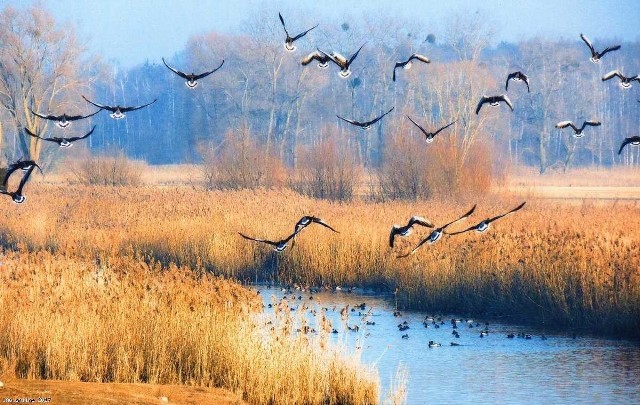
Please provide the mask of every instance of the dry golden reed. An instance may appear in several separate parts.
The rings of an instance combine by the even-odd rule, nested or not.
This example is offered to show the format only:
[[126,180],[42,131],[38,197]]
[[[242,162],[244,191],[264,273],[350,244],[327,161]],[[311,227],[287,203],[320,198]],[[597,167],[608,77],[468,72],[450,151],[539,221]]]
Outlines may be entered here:
[[376,403],[378,399],[377,375],[354,359],[332,349],[322,349],[316,341],[282,333],[264,334],[258,322],[257,309],[263,306],[255,293],[232,282],[171,265],[165,268],[156,263],[146,263],[129,257],[105,256],[93,261],[76,255],[54,254],[46,251],[26,252],[20,246],[16,252],[5,252],[0,267],[0,366],[14,371],[18,377],[83,381],[173,384],[223,387],[238,393],[249,403],[262,404],[282,403],[299,404],[353,404]]
[[[460,229],[516,206],[520,201],[507,196],[455,203],[438,201],[373,203],[358,201],[342,204],[310,199],[288,191],[256,191],[210,192],[181,186],[128,188],[74,187],[73,199],[69,198],[67,187],[40,185],[31,189],[28,204],[8,206],[0,232],[8,247],[21,243],[33,250],[46,249],[61,255],[95,258],[126,255],[144,260],[190,267],[199,273],[208,271],[242,280],[267,280],[314,285],[355,285],[390,290],[399,289],[398,295],[403,306],[412,308],[500,316],[574,330],[637,336],[640,324],[640,217],[634,204],[568,204],[544,201],[529,201],[524,209],[495,223],[486,234],[470,233],[458,236],[445,236],[434,246],[426,245],[413,256],[397,260],[396,255],[410,250],[428,231],[420,229],[408,238],[401,238],[393,251],[387,245],[391,223],[404,223],[412,215],[421,215],[439,224],[449,221],[478,203],[476,213],[455,229]],[[277,255],[267,246],[242,239],[237,232],[261,238],[279,239],[292,232],[295,221],[305,214],[319,215],[342,233],[336,234],[322,227],[311,226],[299,236],[295,247]]]

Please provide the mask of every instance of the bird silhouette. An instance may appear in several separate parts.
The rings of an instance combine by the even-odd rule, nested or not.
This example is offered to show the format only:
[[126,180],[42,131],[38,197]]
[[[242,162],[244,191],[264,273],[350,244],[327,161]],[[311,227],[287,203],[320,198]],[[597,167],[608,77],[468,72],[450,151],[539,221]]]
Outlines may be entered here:
[[30,109],[31,113],[36,116],[40,118],[48,120],[55,121],[57,126],[65,130],[70,125],[72,121],[76,121],[90,117],[96,114],[102,110],[101,108],[95,112],[85,116],[81,115],[69,115],[65,114],[59,115],[42,115]]
[[433,228],[434,226],[431,222],[426,219],[422,217],[416,216],[412,216],[408,221],[407,225],[402,226],[394,224],[392,226],[389,238],[389,245],[392,249],[394,246],[395,235],[408,236],[412,231],[413,225],[418,225],[430,228]]
[[284,20],[280,12],[279,14],[279,18],[285,32],[286,36],[284,45],[286,50],[293,53],[296,49],[296,47],[293,43],[297,40],[303,37],[310,31],[317,27],[317,25],[293,37],[291,37],[287,30]]
[[415,126],[419,128],[421,132],[425,135],[425,139],[427,143],[432,143],[436,135],[445,129],[454,124],[457,120],[450,123],[440,128],[434,132],[430,132],[426,131],[423,127],[414,121],[411,117],[407,116],[407,117]]
[[91,104],[95,106],[112,112],[110,115],[113,119],[121,119],[125,117],[125,113],[128,112],[138,110],[142,108],[146,107],[158,101],[155,99],[151,102],[140,106],[136,106],[124,107],[119,105],[115,106],[103,105],[96,103],[88,99],[83,95],[83,99]]
[[48,141],[56,143],[62,148],[68,148],[73,146],[73,142],[84,139],[90,136],[93,132],[95,128],[95,124],[89,132],[82,136],[72,137],[48,137],[44,138],[38,135],[31,132],[28,128],[24,128],[28,135],[40,139],[44,141]]
[[580,138],[584,135],[583,132],[586,126],[600,126],[601,122],[597,121],[589,120],[583,122],[582,126],[579,128],[571,121],[562,121],[556,124],[556,128],[562,129],[567,127],[571,127],[573,129],[575,138]]
[[380,120],[385,116],[394,110],[394,106],[391,109],[374,119],[369,121],[362,122],[354,120],[350,120],[337,115],[336,116],[340,119],[353,125],[361,128],[366,130],[368,129],[374,124]]
[[456,235],[464,233],[470,231],[476,231],[482,233],[489,229],[490,224],[495,221],[517,211],[524,207],[527,202],[523,202],[522,204],[511,210],[503,214],[486,219],[480,222],[479,223],[461,231],[454,232],[448,233],[450,232],[445,232],[446,234],[451,235]]
[[477,115],[482,107],[485,103],[489,103],[493,107],[497,107],[501,101],[508,105],[513,112],[513,106],[510,100],[505,93],[504,95],[492,96],[482,96],[477,106],[475,111],[476,115]]
[[418,60],[424,63],[429,64],[431,59],[423,55],[414,53],[405,61],[395,63],[392,78],[393,81],[396,81],[396,68],[403,68],[407,70],[411,68],[413,64],[413,60]]
[[170,70],[182,78],[186,79],[185,83],[187,87],[191,89],[195,88],[198,84],[197,80],[199,80],[208,76],[220,69],[224,64],[224,58],[220,65],[216,68],[210,71],[208,71],[198,74],[192,73],[188,74],[174,68],[167,64],[163,57],[162,59],[164,65]]
[[593,44],[591,42],[586,36],[581,33],[580,37],[586,44],[588,46],[591,53],[591,57],[590,59],[592,62],[597,64],[600,63],[600,60],[606,53],[620,49],[622,47],[619,45],[617,45],[605,48],[602,52],[597,52],[594,48]]

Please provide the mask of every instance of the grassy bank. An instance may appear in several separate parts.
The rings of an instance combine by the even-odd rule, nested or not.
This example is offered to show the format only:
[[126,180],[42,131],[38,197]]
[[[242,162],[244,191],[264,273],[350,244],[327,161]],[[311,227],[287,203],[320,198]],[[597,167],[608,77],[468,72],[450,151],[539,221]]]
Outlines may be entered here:
[[377,377],[357,361],[328,347],[321,347],[320,341],[277,330],[265,334],[255,315],[263,304],[255,293],[234,283],[208,275],[198,275],[190,269],[143,262],[130,257],[101,255],[99,259],[89,260],[81,255],[41,252],[4,252],[0,270],[0,371],[24,378],[101,382],[175,384],[225,388],[239,394],[245,401],[256,404],[283,403],[335,404],[340,403],[375,403],[378,399]]
[[[34,250],[45,249],[63,255],[92,259],[122,255],[165,264],[174,263],[204,272],[209,271],[243,280],[274,280],[312,285],[354,285],[391,290],[398,288],[402,304],[409,308],[507,316],[574,330],[637,337],[640,327],[640,218],[633,204],[566,204],[559,202],[529,201],[523,210],[498,222],[485,234],[470,233],[454,237],[445,237],[434,246],[426,245],[411,258],[397,260],[396,255],[412,248],[426,232],[422,230],[408,238],[401,238],[393,251],[388,248],[388,235],[391,224],[405,222],[411,215],[418,214],[440,224],[456,217],[478,202],[477,212],[460,229],[513,207],[521,201],[508,197],[453,203],[432,201],[413,203],[408,202],[335,204],[306,198],[291,192],[269,191],[208,192],[187,187],[99,188],[74,187],[74,200],[69,199],[67,186],[40,186],[31,190],[29,204],[9,207],[0,231],[7,246],[20,246]],[[290,233],[296,220],[306,213],[321,216],[342,233],[335,234],[321,227],[310,227],[301,234],[294,249],[277,254],[266,246],[244,240],[236,232],[242,232],[256,237],[278,239]]]

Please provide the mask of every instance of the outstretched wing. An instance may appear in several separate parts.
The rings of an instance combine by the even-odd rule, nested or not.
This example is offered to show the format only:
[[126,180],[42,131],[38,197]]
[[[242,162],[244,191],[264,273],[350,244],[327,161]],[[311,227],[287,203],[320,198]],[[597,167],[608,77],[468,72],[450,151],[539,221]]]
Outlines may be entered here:
[[356,126],[364,126],[364,124],[358,121],[352,120],[347,119],[337,115],[335,116],[342,120]]
[[109,111],[115,112],[116,109],[117,108],[106,105],[101,105],[91,101],[91,100],[88,99],[83,95],[82,94],[82,98],[86,101],[95,106],[101,109],[105,109]]
[[446,229],[447,227],[453,224],[465,219],[471,215],[475,210],[477,205],[474,205],[468,212],[456,219],[446,224],[441,227],[442,230]]
[[26,127],[23,128],[26,133],[31,136],[37,138],[44,140],[46,140],[46,139],[32,132]]
[[581,33],[580,36],[581,39],[586,43],[589,48],[592,55],[592,56],[596,56],[596,52],[592,44],[586,36]]
[[617,46],[613,46],[605,48],[600,54],[600,57],[602,57],[607,53],[613,51],[619,50],[622,47],[619,45],[615,45]]
[[631,137],[625,138],[625,139],[622,143],[619,150],[618,155],[620,155],[625,146],[631,143],[636,142],[640,142],[640,136],[633,136],[635,137]]
[[427,237],[420,241],[420,243],[409,252],[403,255],[398,255],[397,258],[404,258],[414,254],[417,250],[425,244],[429,239],[429,237]]
[[455,232],[443,232],[449,235],[456,235],[471,231],[476,230],[481,223],[478,223],[463,230]]
[[394,110],[395,107],[392,107],[390,110],[384,113],[380,116],[369,122],[368,121],[368,125],[371,125],[377,122],[383,118],[385,116]]
[[43,119],[52,120],[59,120],[63,117],[62,116],[48,115],[42,115],[34,111],[30,108],[29,107],[30,112],[34,115]]
[[484,96],[482,96],[477,106],[475,111],[476,115],[478,115],[481,108],[482,108],[483,104],[487,102],[488,101],[488,97]]
[[434,137],[440,132],[452,125],[456,123],[458,121],[456,120],[449,124],[439,129],[434,133],[433,134]]
[[[275,246],[277,246],[277,243],[269,240],[261,239],[254,238],[243,234],[239,232],[239,233],[243,238],[254,241],[259,242],[266,243]],[[295,234],[296,233],[292,234],[295,235]]]
[[412,216],[408,222],[408,226],[419,225],[424,226],[429,228],[433,228],[434,226],[431,222],[424,218],[419,216]]
[[326,63],[329,59],[327,55],[318,51],[316,51],[311,53],[301,60],[301,65],[305,66],[312,62],[313,60],[317,60],[322,63]]
[[525,202],[524,202],[515,208],[503,214],[490,218],[485,221],[487,224],[517,211],[524,207],[524,205],[527,203]]
[[607,73],[602,77],[602,81],[606,81],[614,77],[617,77],[621,79],[625,77],[619,72],[621,71],[617,70],[614,70]]
[[17,164],[13,164],[9,165],[6,172],[4,177],[2,186],[3,190],[6,190],[8,185],[8,180],[11,175],[17,170],[21,168],[21,166]]
[[348,61],[348,65],[350,65],[356,58],[361,50],[364,46],[365,44],[363,43],[359,49],[352,55]]
[[224,63],[224,59],[223,59],[221,64],[216,68],[210,71],[197,75],[194,76],[194,80],[198,80],[208,76],[209,75],[216,72],[218,70],[222,67]]
[[431,62],[429,58],[423,55],[419,54],[412,54],[408,61],[410,61],[414,59],[416,59],[427,64]]
[[286,28],[286,26],[283,18],[280,12],[279,13],[279,18],[283,27],[284,30],[288,38],[290,36]]
[[310,218],[311,222],[316,223],[325,227],[333,231],[334,232],[339,233],[338,231],[325,222],[320,218],[311,216]]
[[67,138],[65,139],[69,142],[73,142],[75,141],[84,139],[90,136],[93,132],[95,128],[95,124],[90,131],[86,134],[82,136],[78,137],[73,137]]
[[408,61],[406,62],[397,62],[395,65],[393,70],[392,81],[396,81],[396,70],[397,68],[405,66],[408,62]]
[[506,94],[500,96],[500,100],[504,101],[509,107],[513,112],[514,109],[513,105],[512,103]]
[[572,121],[561,121],[556,124],[556,128],[562,129],[567,127],[570,126],[576,133],[578,132],[578,128],[576,127]]
[[170,70],[179,76],[185,79],[189,79],[188,78],[187,74],[174,68],[167,64],[163,57],[162,59],[163,63],[169,70]]
[[292,41],[295,41],[304,36],[309,32],[314,29],[319,25],[317,23],[316,25],[309,29],[299,34],[292,38]]
[[398,227],[398,226],[394,224],[391,229],[389,237],[389,245],[392,249],[394,246],[395,235],[396,235],[401,232],[399,231],[401,227]]
[[21,195],[24,186],[28,180],[31,174],[37,165],[32,165],[23,176],[16,191],[17,194]]
[[157,98],[151,102],[140,106],[130,107],[124,107],[120,108],[120,111],[123,112],[127,112],[137,110],[148,106],[156,102],[157,100]]
[[413,120],[412,121],[411,117],[407,116],[407,117],[415,126],[419,128],[422,133],[426,136],[427,136],[431,135],[421,126]]
[[598,121],[588,120],[589,121],[584,121],[582,126],[581,129],[582,130],[587,126],[600,126],[601,124],[602,123]]

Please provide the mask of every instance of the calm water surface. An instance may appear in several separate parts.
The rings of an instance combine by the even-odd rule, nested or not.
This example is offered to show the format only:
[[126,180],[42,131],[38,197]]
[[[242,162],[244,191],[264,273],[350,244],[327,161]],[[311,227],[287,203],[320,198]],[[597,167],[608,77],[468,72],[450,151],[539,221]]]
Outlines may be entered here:
[[[491,322],[488,326],[489,334],[481,339],[480,332],[485,329],[485,319],[474,319],[470,329],[466,320],[458,324],[459,339],[453,336],[451,318],[462,318],[453,314],[440,315],[445,325],[424,327],[423,321],[428,314],[420,312],[404,312],[397,318],[393,314],[395,308],[393,297],[359,292],[325,292],[314,294],[294,290],[289,294],[280,289],[259,286],[265,305],[287,296],[289,305],[300,313],[304,303],[308,307],[306,311],[311,327],[319,329],[315,318],[309,311],[313,309],[328,308],[327,314],[338,333],[331,335],[335,343],[342,344],[350,351],[360,351],[362,362],[375,365],[379,373],[383,396],[388,390],[400,365],[406,368],[408,375],[408,404],[640,404],[640,343],[580,336],[574,339],[569,334],[555,334],[517,325],[508,325]],[[505,337],[510,333],[531,334],[531,339]],[[346,323],[341,319],[340,310],[350,304]],[[428,341],[440,342],[442,347],[428,348]],[[410,327],[400,332],[398,325],[405,322]],[[365,310],[350,308],[366,302]],[[358,332],[348,330],[347,325],[360,327]],[[272,310],[265,308],[266,314],[272,314]],[[454,341],[461,346],[450,346]],[[366,325],[367,320],[376,325]],[[409,339],[401,338],[406,333]]]

